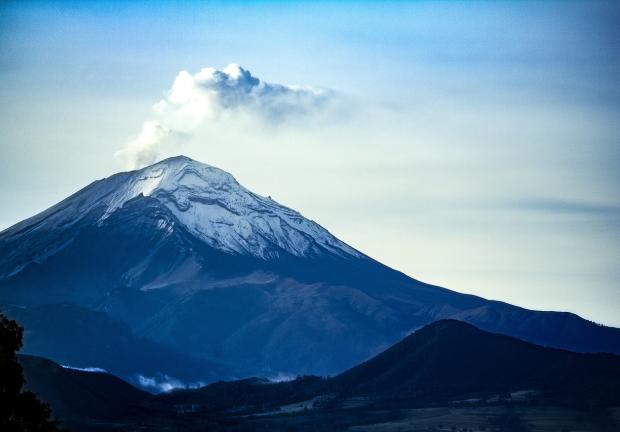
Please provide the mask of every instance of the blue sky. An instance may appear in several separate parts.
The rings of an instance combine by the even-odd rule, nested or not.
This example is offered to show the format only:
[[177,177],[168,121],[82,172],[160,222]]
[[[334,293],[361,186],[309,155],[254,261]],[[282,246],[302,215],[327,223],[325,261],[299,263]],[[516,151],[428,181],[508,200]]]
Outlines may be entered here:
[[[0,7],[0,174],[1,229],[51,205],[91,181],[125,168],[115,154],[138,137],[144,122],[155,119],[182,132],[185,139],[157,147],[160,156],[182,153],[231,172],[247,187],[297,209],[354,246],[389,265],[425,281],[537,309],[571,310],[599,322],[620,325],[620,173],[620,88],[615,77],[620,76],[620,7],[614,2],[439,2],[176,2],[4,2]],[[205,67],[221,68],[235,62],[263,81],[326,91],[334,97],[328,108],[274,124],[264,124],[259,113],[264,104],[204,117],[189,128],[174,110],[156,114],[152,105],[166,99],[178,73],[186,69],[192,77]]]

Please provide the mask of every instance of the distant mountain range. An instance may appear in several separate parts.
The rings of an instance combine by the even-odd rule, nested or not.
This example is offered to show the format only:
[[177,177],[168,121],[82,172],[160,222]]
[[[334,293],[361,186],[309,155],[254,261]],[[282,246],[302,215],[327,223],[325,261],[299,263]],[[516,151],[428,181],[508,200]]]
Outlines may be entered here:
[[422,283],[384,265],[345,244],[316,223],[290,209],[246,189],[225,171],[179,156],[136,171],[120,173],[95,182],[47,210],[0,232],[0,308],[26,327],[25,353],[44,356],[63,364],[82,367],[100,367],[136,383],[139,376],[169,378],[190,382],[205,382],[220,378],[308,374],[333,375],[372,357],[419,327],[444,318],[466,321],[481,328],[547,346],[582,352],[620,353],[620,330],[592,323],[570,313],[532,311]]
[[[136,430],[139,426],[146,430],[207,430],[281,430],[297,423],[297,430],[343,430],[362,421],[373,421],[373,413],[391,413],[397,417],[406,414],[397,410],[441,406],[562,406],[582,411],[582,417],[595,408],[599,414],[609,407],[620,406],[620,356],[606,354],[582,354],[538,346],[507,336],[485,332],[465,323],[452,320],[441,320],[419,330],[370,360],[332,378],[304,377],[292,381],[275,383],[259,378],[214,383],[199,389],[149,395],[106,373],[79,371],[63,368],[48,360],[30,356],[20,356],[28,387],[49,403],[62,420],[77,430]],[[340,427],[333,423],[334,418],[340,419]]]

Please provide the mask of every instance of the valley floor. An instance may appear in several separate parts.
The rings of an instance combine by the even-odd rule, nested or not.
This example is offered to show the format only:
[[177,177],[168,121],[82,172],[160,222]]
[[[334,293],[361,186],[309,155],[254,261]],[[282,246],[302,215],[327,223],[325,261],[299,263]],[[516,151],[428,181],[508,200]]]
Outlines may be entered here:
[[373,432],[522,432],[612,432],[620,430],[620,407],[587,411],[564,407],[550,406],[516,406],[498,405],[490,406],[418,408],[402,410],[369,410],[351,409],[329,410],[304,410],[292,413],[285,410],[281,413],[263,413],[251,416],[237,416],[213,417],[202,414],[160,417],[156,415],[128,422],[92,424],[67,423],[71,430],[106,431],[206,431],[297,431],[301,432],[318,431]]
[[584,412],[562,407],[477,407],[475,408],[436,408],[416,409],[407,411],[401,419],[368,425],[354,426],[348,429],[352,432],[385,432],[408,431],[417,432],[438,431],[526,431],[530,432],[557,431],[608,431],[617,430],[620,426],[620,408],[590,412]]

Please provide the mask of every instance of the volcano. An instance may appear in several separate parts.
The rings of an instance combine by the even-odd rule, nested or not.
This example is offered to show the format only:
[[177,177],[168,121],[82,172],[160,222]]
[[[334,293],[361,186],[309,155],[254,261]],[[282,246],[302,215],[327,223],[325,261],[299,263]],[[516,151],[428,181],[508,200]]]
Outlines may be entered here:
[[249,375],[272,376],[307,374],[333,375],[373,356],[421,326],[440,319],[454,319],[468,322],[485,330],[510,335],[536,344],[582,352],[607,352],[620,354],[620,329],[601,326],[570,313],[533,311],[423,283],[388,267],[339,240],[327,230],[298,212],[242,187],[230,173],[179,155],[139,170],[116,174],[91,184],[47,210],[0,232],[0,308],[26,328],[24,353],[39,355],[76,367],[99,367],[135,381],[139,377],[200,381]]

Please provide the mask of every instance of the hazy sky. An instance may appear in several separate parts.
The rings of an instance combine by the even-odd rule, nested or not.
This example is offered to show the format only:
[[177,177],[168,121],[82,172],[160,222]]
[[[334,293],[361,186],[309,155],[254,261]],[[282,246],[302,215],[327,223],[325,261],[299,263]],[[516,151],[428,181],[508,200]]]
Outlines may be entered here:
[[[245,186],[302,212],[350,244],[377,259],[416,278],[453,289],[536,309],[569,310],[599,322],[620,326],[620,35],[620,7],[617,2],[340,2],[220,2],[142,2],[19,2],[2,2],[0,12],[0,229],[33,215],[94,180],[158,157],[183,154],[230,171]],[[224,68],[234,62],[252,74],[240,76],[240,69]]]

